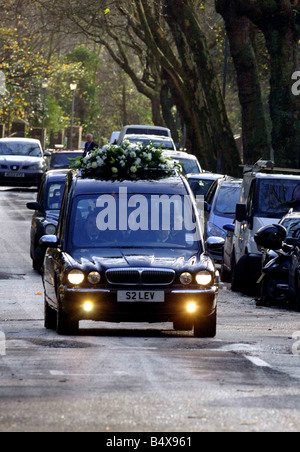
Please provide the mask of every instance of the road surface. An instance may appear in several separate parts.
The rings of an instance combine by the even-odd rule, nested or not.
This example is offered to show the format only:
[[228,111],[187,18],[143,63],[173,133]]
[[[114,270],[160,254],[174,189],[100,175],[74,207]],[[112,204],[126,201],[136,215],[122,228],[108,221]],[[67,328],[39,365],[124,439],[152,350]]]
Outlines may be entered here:
[[218,334],[215,339],[195,339],[191,333],[173,332],[171,324],[118,324],[82,322],[79,336],[62,337],[51,331],[45,330],[43,324],[43,290],[41,278],[32,268],[29,253],[29,241],[31,212],[26,209],[26,202],[36,200],[36,191],[0,188],[0,219],[2,235],[0,245],[0,431],[90,431],[113,432],[176,432],[229,431],[299,431],[300,420],[300,314],[280,309],[256,308],[255,300],[232,293],[226,285],[222,285],[219,301],[219,317]]

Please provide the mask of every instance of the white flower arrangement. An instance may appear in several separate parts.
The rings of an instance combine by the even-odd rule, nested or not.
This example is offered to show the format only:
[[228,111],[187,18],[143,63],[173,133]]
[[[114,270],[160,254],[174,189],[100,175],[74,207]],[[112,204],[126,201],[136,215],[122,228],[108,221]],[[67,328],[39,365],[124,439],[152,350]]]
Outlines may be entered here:
[[110,176],[134,176],[141,172],[152,170],[157,170],[169,173],[175,171],[182,172],[182,167],[175,160],[166,156],[161,148],[155,148],[152,144],[144,145],[141,143],[133,144],[126,140],[121,146],[111,145],[106,145],[102,148],[98,148],[91,151],[85,158],[79,157],[72,160],[72,168],[82,170],[89,173],[101,173]]

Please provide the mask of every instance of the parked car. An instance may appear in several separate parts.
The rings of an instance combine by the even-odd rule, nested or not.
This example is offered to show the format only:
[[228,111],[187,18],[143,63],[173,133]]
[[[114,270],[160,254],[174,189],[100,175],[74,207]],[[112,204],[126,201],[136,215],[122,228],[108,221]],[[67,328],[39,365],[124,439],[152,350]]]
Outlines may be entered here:
[[284,174],[282,170],[278,170],[270,168],[263,161],[258,163],[253,167],[245,169],[243,183],[240,200],[237,205],[236,216],[235,231],[233,240],[232,273],[233,277],[232,282],[232,290],[244,293],[252,293],[261,274],[262,257],[257,248],[254,238],[259,229],[270,224],[278,224],[284,215],[286,215],[290,209],[299,207],[300,191],[300,176],[291,174],[293,170],[287,170],[287,174]]
[[154,147],[158,148],[160,147],[163,149],[167,150],[176,151],[176,148],[173,139],[169,137],[152,135],[136,135],[130,134],[132,135],[125,135],[123,142],[124,141],[126,140],[133,144],[137,144],[140,143],[144,145],[147,145],[151,143]]
[[180,163],[181,163],[183,170],[183,174],[185,175],[193,173],[194,174],[201,174],[202,172],[201,166],[196,156],[193,155],[186,152],[178,151],[164,151],[167,156],[172,158]]
[[[229,177],[226,177],[218,180],[216,188],[211,190],[208,194],[205,206],[206,212],[205,216],[206,232],[206,239],[212,236],[216,236],[225,239],[227,232],[224,228],[224,224],[234,221],[235,215],[236,205],[239,199],[242,184],[242,180]],[[212,255],[217,262],[222,262],[222,249]]]
[[125,136],[132,135],[148,135],[163,136],[172,138],[171,133],[169,129],[164,127],[145,125],[128,125],[124,127],[123,127],[119,135],[118,139],[117,144],[120,145],[123,143],[124,139]]
[[[45,293],[45,327],[55,329],[60,334],[77,333],[80,320],[84,319],[97,321],[120,322],[173,322],[174,328],[181,330],[193,330],[196,337],[212,337],[216,336],[217,312],[218,274],[212,261],[207,254],[197,218],[195,202],[186,180],[180,176],[145,176],[144,180],[110,181],[80,176],[73,173],[68,176],[56,235],[42,236],[40,243],[47,248],[43,269],[43,281]],[[181,229],[175,228],[175,218],[178,226],[178,214],[168,226],[164,226],[164,214],[160,215],[160,202],[166,202],[170,213],[170,205],[173,201],[176,194],[175,210],[184,204],[194,222],[193,231],[180,221]],[[129,226],[134,219],[147,222],[147,227],[137,229]],[[213,248],[223,246],[223,240],[211,239],[206,246]],[[131,195],[124,201],[124,192]],[[137,215],[137,201],[140,205]],[[157,225],[153,228],[152,221]]]
[[200,196],[206,197],[213,184],[220,179],[225,177],[223,175],[211,173],[209,172],[204,172],[200,174],[187,174],[187,179],[193,193],[195,197]]
[[70,159],[74,159],[74,158],[83,156],[83,151],[77,150],[79,151],[56,151],[52,152],[50,159],[49,165],[49,169],[51,170],[58,169],[66,169],[70,168]]
[[27,187],[34,186],[38,187],[40,183],[41,179],[47,168],[45,159],[46,153],[44,154],[39,140],[20,138],[4,138],[0,140],[0,185],[5,186],[16,186]]
[[39,241],[42,236],[49,234],[55,234],[61,206],[62,196],[64,190],[67,172],[64,170],[55,170],[53,171],[49,171],[43,175],[43,176],[37,198],[37,202],[33,202],[27,203],[27,208],[34,211],[31,224],[30,241],[30,253],[32,260],[34,269],[40,271],[42,267],[46,249],[40,245]]

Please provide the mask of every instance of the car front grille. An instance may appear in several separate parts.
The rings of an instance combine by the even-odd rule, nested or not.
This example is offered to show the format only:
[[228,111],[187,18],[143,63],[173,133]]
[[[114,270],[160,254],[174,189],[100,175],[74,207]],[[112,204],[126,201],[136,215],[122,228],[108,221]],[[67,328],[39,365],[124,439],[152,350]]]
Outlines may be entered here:
[[173,283],[175,278],[175,270],[162,269],[136,268],[134,269],[114,269],[106,271],[106,278],[109,284],[118,285],[169,285]]

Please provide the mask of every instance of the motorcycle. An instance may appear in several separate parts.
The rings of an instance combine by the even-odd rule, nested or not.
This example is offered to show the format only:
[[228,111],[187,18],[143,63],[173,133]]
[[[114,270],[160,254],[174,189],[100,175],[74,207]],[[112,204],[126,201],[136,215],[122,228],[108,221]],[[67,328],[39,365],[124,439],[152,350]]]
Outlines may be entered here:
[[287,234],[286,229],[280,225],[273,225],[262,228],[256,235],[255,239],[257,246],[263,253],[263,263],[262,274],[258,282],[261,284],[261,295],[256,306],[273,306],[275,305],[286,306],[300,311],[300,286],[299,282],[300,254],[300,241],[296,238],[286,238]]

